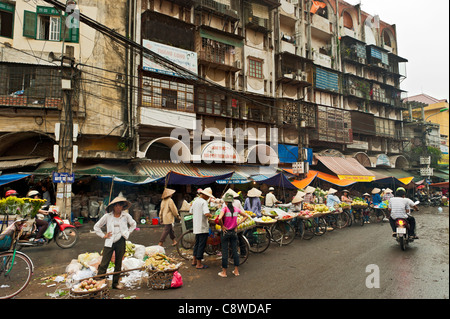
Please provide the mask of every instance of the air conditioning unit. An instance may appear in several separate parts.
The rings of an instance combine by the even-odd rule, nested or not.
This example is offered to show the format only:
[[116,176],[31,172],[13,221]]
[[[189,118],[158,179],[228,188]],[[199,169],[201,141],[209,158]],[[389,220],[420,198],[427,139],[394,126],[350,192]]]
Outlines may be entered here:
[[307,82],[308,80],[308,74],[306,72],[302,71],[300,72],[299,73],[299,78],[302,80],[300,81],[304,81]]
[[292,73],[287,73],[283,75],[283,77],[293,79],[295,75]]
[[234,62],[234,67],[239,68],[240,70],[241,66],[241,61],[238,60]]
[[362,64],[365,64],[365,59],[363,58],[358,58],[358,62]]

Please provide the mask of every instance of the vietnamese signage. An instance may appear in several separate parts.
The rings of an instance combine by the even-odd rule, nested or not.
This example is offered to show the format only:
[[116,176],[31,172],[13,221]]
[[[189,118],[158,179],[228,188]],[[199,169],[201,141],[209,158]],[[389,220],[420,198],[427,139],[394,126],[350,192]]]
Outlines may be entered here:
[[74,183],[75,178],[75,174],[73,173],[63,173],[53,172],[52,177],[53,183]]
[[[196,74],[198,73],[197,56],[196,52],[186,50],[143,39],[143,46],[161,56],[186,69]],[[149,58],[144,57],[143,62],[143,69],[148,71],[165,74],[175,76],[181,76],[180,74],[171,69],[169,69],[160,64],[150,60]]]
[[205,145],[202,151],[201,157],[203,161],[208,162],[236,162],[238,159],[238,155],[235,149],[231,144],[221,141],[214,141]]

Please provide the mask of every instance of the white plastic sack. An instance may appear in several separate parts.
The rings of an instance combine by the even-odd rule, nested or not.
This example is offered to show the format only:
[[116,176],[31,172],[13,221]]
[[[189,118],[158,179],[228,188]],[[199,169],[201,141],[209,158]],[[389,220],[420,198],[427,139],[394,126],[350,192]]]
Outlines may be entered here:
[[66,267],[66,272],[69,276],[76,273],[82,269],[82,264],[77,261],[79,260],[73,259],[70,264]]
[[138,268],[142,267],[144,265],[144,261],[133,257],[126,257],[122,262],[122,270],[126,270]]
[[140,260],[144,260],[142,259],[144,258],[146,253],[146,249],[145,246],[137,244],[135,244],[135,250],[134,257]]
[[88,278],[92,277],[96,275],[96,272],[90,269],[82,269],[73,275],[72,279],[75,281],[81,281],[87,278]]
[[165,254],[165,250],[162,246],[156,245],[152,246],[150,246],[145,248],[145,255],[149,256],[149,257],[154,255],[158,253],[160,253]]

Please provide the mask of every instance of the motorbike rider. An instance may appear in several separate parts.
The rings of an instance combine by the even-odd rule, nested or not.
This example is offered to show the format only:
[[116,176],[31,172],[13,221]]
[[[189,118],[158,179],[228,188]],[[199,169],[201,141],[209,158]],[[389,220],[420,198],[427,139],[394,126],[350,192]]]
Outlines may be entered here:
[[415,233],[415,218],[409,214],[411,206],[415,211],[419,210],[415,204],[412,200],[406,197],[406,191],[403,187],[399,187],[396,191],[396,196],[392,197],[389,201],[388,209],[390,213],[389,221],[393,232],[393,237],[397,236],[396,235],[396,226],[395,219],[406,219],[410,227],[408,232],[410,237],[413,239],[418,239]]
[[[36,216],[35,221],[36,226],[38,230],[38,231],[34,240],[35,242],[42,243],[46,241],[42,238],[42,237],[44,233],[47,229],[49,224],[46,220],[40,219]],[[30,198],[35,199],[39,199],[40,194],[37,190],[32,190],[27,193],[27,197]],[[39,209],[38,214],[48,215],[48,211],[43,209]]]

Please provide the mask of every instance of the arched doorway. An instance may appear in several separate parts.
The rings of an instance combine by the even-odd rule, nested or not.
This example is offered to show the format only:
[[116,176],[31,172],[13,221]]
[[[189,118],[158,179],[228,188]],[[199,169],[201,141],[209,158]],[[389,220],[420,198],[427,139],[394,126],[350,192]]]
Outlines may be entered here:
[[144,144],[140,147],[141,151],[138,153],[138,157],[145,158],[153,160],[165,161],[180,162],[191,162],[191,153],[189,147],[184,143],[180,140],[176,139],[172,137],[160,137]]

